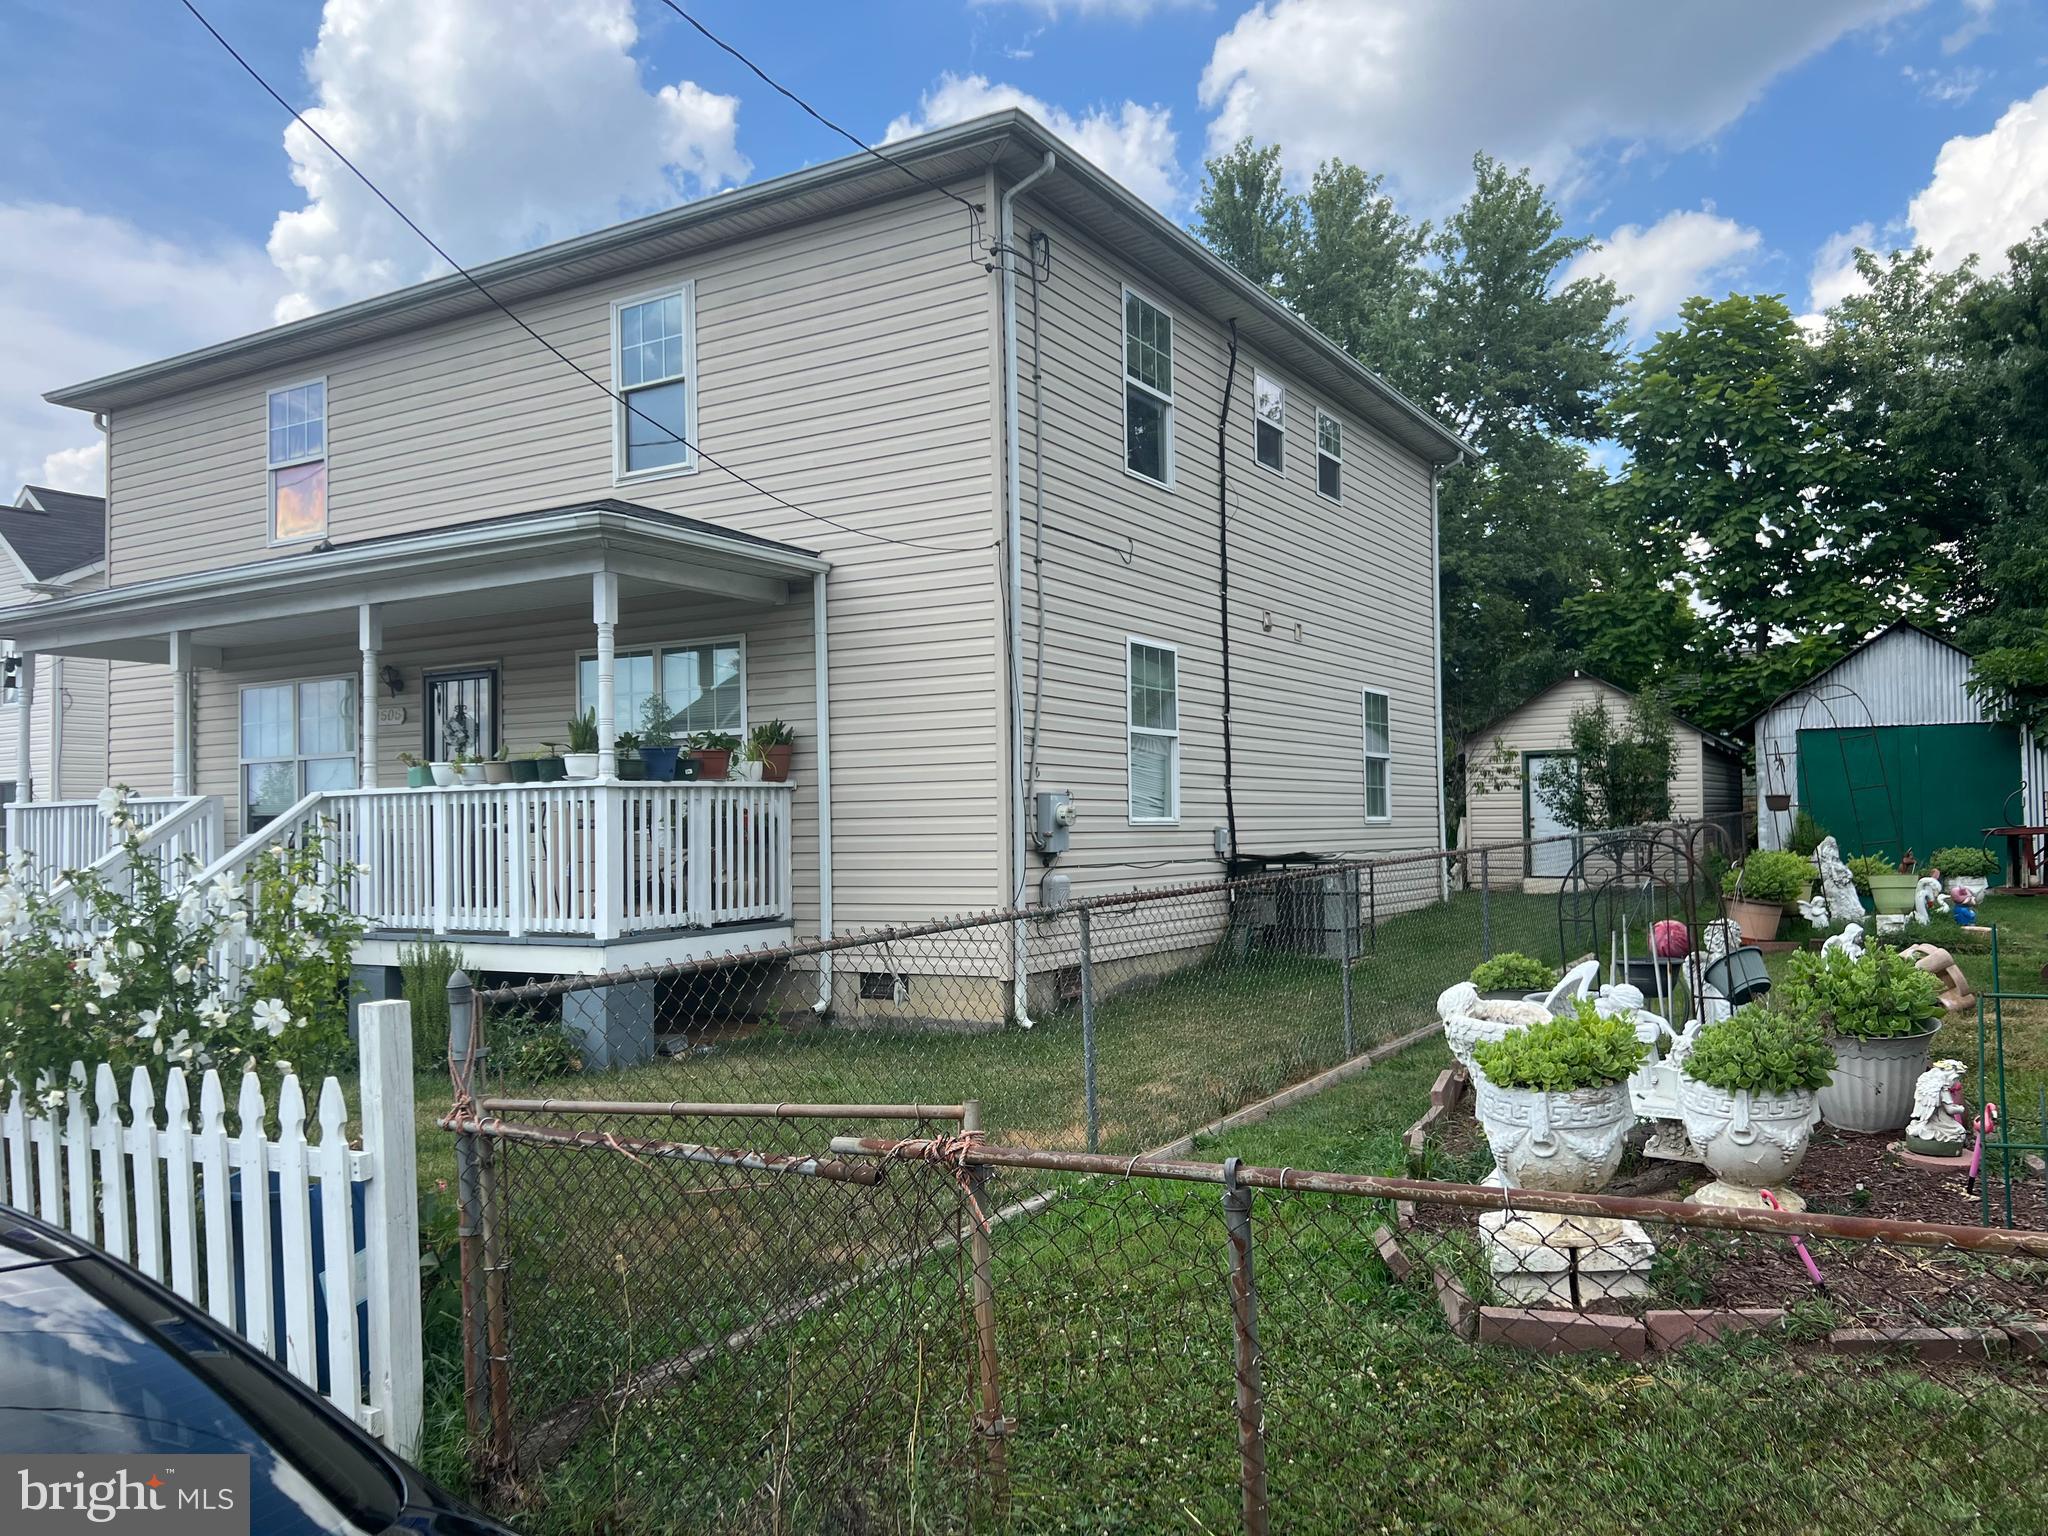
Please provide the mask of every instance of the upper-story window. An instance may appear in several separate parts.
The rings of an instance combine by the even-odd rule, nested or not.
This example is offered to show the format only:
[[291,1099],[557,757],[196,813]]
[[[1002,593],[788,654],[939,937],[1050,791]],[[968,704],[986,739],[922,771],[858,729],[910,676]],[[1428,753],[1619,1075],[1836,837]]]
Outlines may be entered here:
[[325,458],[325,380],[315,380],[269,392],[267,404],[268,424],[267,451],[271,542],[282,543],[323,536],[327,528],[327,478]]
[[1132,473],[1163,484],[1170,483],[1172,467],[1173,363],[1172,320],[1165,312],[1127,288],[1124,292],[1124,353],[1127,468]]
[[616,409],[616,471],[620,477],[674,473],[694,467],[695,400],[693,291],[687,283],[675,290],[613,305],[614,371],[620,402]]
[[1255,448],[1257,462],[1274,471],[1282,471],[1284,466],[1285,410],[1285,387],[1262,373],[1254,373]]
[[1320,494],[1334,500],[1342,500],[1342,426],[1338,420],[1319,410],[1317,428],[1317,484]]

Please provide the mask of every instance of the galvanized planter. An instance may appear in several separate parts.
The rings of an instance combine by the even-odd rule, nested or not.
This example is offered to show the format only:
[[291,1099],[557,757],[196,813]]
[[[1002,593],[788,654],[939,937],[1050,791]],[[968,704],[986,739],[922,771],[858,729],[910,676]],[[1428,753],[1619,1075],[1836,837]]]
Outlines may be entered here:
[[1838,1060],[1830,1083],[1818,1091],[1823,1122],[1847,1131],[1867,1134],[1902,1130],[1911,1118],[1914,1083],[1930,1064],[1932,1040],[1940,1025],[1933,1023],[1921,1034],[1875,1039],[1832,1035],[1829,1040]]

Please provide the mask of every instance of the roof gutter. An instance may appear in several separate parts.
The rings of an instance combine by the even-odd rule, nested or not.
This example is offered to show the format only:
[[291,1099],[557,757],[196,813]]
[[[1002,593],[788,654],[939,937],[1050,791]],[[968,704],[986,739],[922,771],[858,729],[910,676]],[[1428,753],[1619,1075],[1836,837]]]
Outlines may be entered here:
[[[1021,460],[1017,341],[1017,295],[1014,205],[1017,197],[1056,168],[1056,155],[1047,149],[1038,168],[1000,194],[997,253],[1000,269],[1003,364],[1001,383],[1005,449],[1005,578],[1007,598],[1007,671],[1010,729],[1011,873],[1010,907],[1023,906],[1028,863],[1027,786],[1022,700],[1022,661]],[[1025,924],[1013,921],[1013,1012],[1020,1027],[1032,1027],[1027,1008],[1028,979]]]

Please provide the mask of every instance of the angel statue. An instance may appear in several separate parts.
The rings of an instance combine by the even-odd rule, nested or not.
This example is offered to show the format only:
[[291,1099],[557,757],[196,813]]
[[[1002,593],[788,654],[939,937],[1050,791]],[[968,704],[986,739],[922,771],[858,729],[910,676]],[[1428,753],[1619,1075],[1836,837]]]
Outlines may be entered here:
[[1961,1158],[1967,1151],[1969,1137],[1968,1112],[1959,1084],[1966,1071],[1965,1063],[1952,1057],[1935,1061],[1915,1082],[1912,1118],[1905,1129],[1906,1150],[1924,1156]]

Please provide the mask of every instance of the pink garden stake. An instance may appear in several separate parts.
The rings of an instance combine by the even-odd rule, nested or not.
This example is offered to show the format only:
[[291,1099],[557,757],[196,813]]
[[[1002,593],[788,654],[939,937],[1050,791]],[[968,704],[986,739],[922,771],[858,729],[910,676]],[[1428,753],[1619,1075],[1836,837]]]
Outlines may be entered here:
[[1995,1102],[1987,1101],[1977,1119],[1975,1140],[1966,1178],[1966,1193],[1975,1195],[1986,1137],[1996,1128],[1998,1121],[1998,1108]]
[[[1827,1289],[1825,1281],[1802,1237],[1795,1234],[1791,1239],[1816,1289],[1824,1293]],[[1774,1210],[1782,1211],[1783,1208],[1768,1189],[1760,1189],[1760,1197]]]

